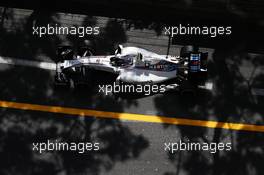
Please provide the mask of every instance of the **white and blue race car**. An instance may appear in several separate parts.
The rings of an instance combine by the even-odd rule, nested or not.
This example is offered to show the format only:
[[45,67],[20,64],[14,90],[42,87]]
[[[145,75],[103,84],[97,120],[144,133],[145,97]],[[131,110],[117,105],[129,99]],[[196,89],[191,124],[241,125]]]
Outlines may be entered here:
[[164,55],[160,55],[142,48],[134,47],[124,47],[120,44],[114,53],[116,54],[110,55],[96,56],[92,55],[92,51],[88,47],[80,49],[79,54],[74,54],[73,49],[67,46],[63,46],[58,49],[58,60],[56,69],[55,82],[56,85],[66,85],[71,88],[75,88],[79,84],[89,84],[90,70],[94,70],[108,72],[116,75],[115,83],[144,84],[166,84],[166,90],[176,89],[182,91],[180,92],[193,91],[197,86],[205,84],[207,69],[207,61],[208,53],[199,52],[198,49],[192,46],[184,46],[181,50],[181,54],[178,56]]

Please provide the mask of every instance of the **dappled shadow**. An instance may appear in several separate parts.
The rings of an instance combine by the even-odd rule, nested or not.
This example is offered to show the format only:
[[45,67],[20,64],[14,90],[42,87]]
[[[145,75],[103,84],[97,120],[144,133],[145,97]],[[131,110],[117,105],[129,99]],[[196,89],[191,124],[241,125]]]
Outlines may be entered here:
[[[7,110],[1,112],[1,130],[0,134],[1,142],[1,160],[5,160],[0,169],[1,174],[48,174],[81,174],[86,173],[93,174],[97,174],[103,171],[108,171],[112,169],[117,162],[122,162],[137,158],[142,151],[148,146],[148,142],[141,136],[132,134],[128,128],[123,126],[118,120],[99,120],[87,117],[88,118],[60,115],[56,115],[47,113],[31,112]],[[100,143],[100,150],[81,153],[74,151],[48,151],[41,154],[32,150],[33,148],[32,143],[41,142],[47,143],[48,138],[51,141],[72,142],[77,143],[82,142]]]
[[18,20],[18,16],[14,16],[13,9],[8,8],[7,11],[9,17],[4,21],[3,26],[3,30],[0,35],[2,41],[6,41],[0,43],[0,54],[3,56],[17,57],[18,58],[26,59],[43,60],[43,56],[44,57],[54,58],[55,56],[56,45],[58,44],[59,38],[54,35],[44,35],[42,38],[37,35],[33,35],[33,26],[45,26],[48,24],[54,24],[57,22],[55,13],[41,10],[32,11],[30,15],[26,18]]
[[97,51],[102,54],[113,54],[115,49],[116,47],[117,49],[118,44],[121,44],[127,41],[127,38],[125,30],[122,24],[119,23],[117,19],[111,19],[109,20],[108,20],[104,29],[100,35],[96,38],[95,38],[97,45]]
[[[100,174],[103,172],[107,172],[114,168],[115,164],[137,159],[140,155],[148,146],[148,142],[143,136],[135,134],[118,120],[112,120],[98,119],[91,116],[86,117],[17,110],[2,108],[0,110],[1,117],[0,122],[0,158],[3,163],[0,169],[0,174],[6,175],[13,174],[79,174]],[[53,86],[53,82],[54,72],[52,71],[35,68],[23,67],[7,65],[0,65],[1,93],[0,91],[1,100],[39,104],[95,109],[110,109],[122,112],[126,106],[135,105],[133,102],[116,101],[114,97],[110,96],[106,96],[98,93],[98,89],[79,89],[78,91],[60,90],[56,90]],[[36,25],[44,25],[48,23],[57,23],[55,14],[45,11],[40,11],[36,10],[31,15],[15,32],[4,31],[1,35],[1,39],[5,41],[0,43],[1,47],[0,54],[3,56],[10,56],[22,59],[42,59],[41,55],[54,58],[57,43],[61,42],[61,38],[54,36],[46,36],[42,38],[32,36],[31,29],[33,23]],[[47,142],[48,139],[55,141],[56,140],[63,142],[100,142],[100,151],[81,153],[67,151],[52,151],[41,154],[33,151],[32,142]],[[103,53],[108,53],[109,49],[118,43],[126,40],[125,32],[121,26],[116,25],[115,21],[109,21],[102,36],[98,40],[99,45],[105,45],[104,50],[99,51]],[[87,18],[84,23],[92,22],[96,23],[95,20]],[[77,43],[76,38],[68,38],[70,42]],[[12,9],[9,9],[10,14],[12,17]],[[105,75],[95,75],[106,77]]]
[[[218,121],[262,125],[264,124],[263,96],[257,96],[252,94],[252,88],[263,88],[263,55],[248,54],[244,47],[239,49],[235,45],[233,50],[225,47],[216,49],[208,66],[209,73],[208,77],[214,84],[214,90],[207,94],[203,93],[198,95],[195,99],[185,102],[176,95],[172,96],[158,97],[155,99],[156,107],[165,115],[186,118]],[[173,127],[180,131],[182,138],[188,138],[190,142],[204,142],[208,143],[231,142],[233,146],[231,151],[219,151],[214,154],[211,154],[205,151],[180,151],[175,155],[168,155],[172,163],[175,164],[175,172],[169,172],[165,174],[211,174],[215,175],[248,174],[263,174],[264,170],[258,162],[264,161],[264,157],[261,153],[264,151],[263,142],[263,133],[246,132],[221,129],[208,129],[200,127],[186,127],[180,126],[164,125],[164,127]],[[181,153],[181,159],[178,158]]]
[[[59,114],[57,115],[45,113],[1,109],[0,150],[0,156],[5,162],[0,170],[1,174],[99,174],[103,171],[108,171],[113,168],[116,163],[138,158],[141,152],[148,147],[148,142],[144,137],[134,134],[118,120],[99,120],[94,118],[72,117]],[[244,42],[239,44],[229,43],[225,45],[218,44],[212,59],[209,64],[209,79],[213,81],[215,87],[213,92],[200,91],[193,100],[186,100],[176,93],[167,93],[162,96],[154,96],[155,107],[160,114],[170,117],[178,117],[205,120],[211,120],[258,124],[263,124],[263,98],[252,96],[250,88],[263,87],[263,72],[251,76],[243,75],[263,66],[263,57],[249,56],[244,52]],[[256,133],[238,132],[219,129],[209,129],[197,127],[189,127],[164,125],[164,129],[173,128],[180,131],[182,138],[187,138],[191,141],[212,142],[219,142],[226,139],[233,143],[233,151],[213,154],[205,152],[186,152],[175,155],[168,155],[176,170],[166,174],[250,174],[254,172],[258,174],[264,174],[260,163],[254,162],[263,162],[263,153],[262,133]],[[0,84],[2,100],[8,100],[50,105],[61,105],[65,106],[123,112],[129,107],[138,105],[134,99],[130,99],[118,101],[112,96],[107,96],[98,93],[98,85],[91,89],[84,88],[76,91],[56,91],[52,84],[54,73],[44,70],[8,66],[0,72],[2,83]],[[40,59],[37,55],[43,54],[53,59],[55,52],[55,47],[61,40],[55,36],[42,38],[31,37],[31,23],[43,24],[57,22],[52,13],[48,12],[35,12],[27,21],[24,26],[15,33],[5,31],[0,35],[7,43],[1,43],[0,55]],[[123,43],[128,40],[123,23],[128,29],[132,28],[141,29],[154,29],[159,36],[160,32],[160,24],[146,23],[135,21],[122,21],[115,19],[109,19],[100,36],[90,36],[86,38],[79,38],[73,35],[67,38],[72,44],[76,45],[83,39],[90,39],[96,42],[96,54],[108,54],[113,52],[117,44]],[[97,153],[79,154],[71,152],[55,152],[39,155],[31,151],[31,142],[44,141],[48,139],[67,141],[100,141],[103,145],[101,150]],[[93,25],[97,24],[96,18],[88,17],[84,20],[83,25]],[[111,78],[106,75],[97,74],[93,79],[99,83],[107,83],[99,80]],[[13,12],[9,11],[10,20]],[[182,44],[184,40],[178,40]]]
[[145,20],[147,19],[143,20],[136,20],[128,19],[124,19],[119,22],[126,26],[127,31],[128,30],[132,29],[147,30],[145,29],[149,30],[153,30],[155,31],[157,35],[161,35],[163,30],[164,30],[164,23],[160,22],[156,22]]

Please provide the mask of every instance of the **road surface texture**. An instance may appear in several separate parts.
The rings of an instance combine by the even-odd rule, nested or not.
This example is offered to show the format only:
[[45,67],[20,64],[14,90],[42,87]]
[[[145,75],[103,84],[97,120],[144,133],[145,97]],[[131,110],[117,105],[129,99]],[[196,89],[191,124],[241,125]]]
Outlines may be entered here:
[[[102,111],[156,115],[174,118],[193,119],[206,121],[208,120],[247,124],[264,125],[264,98],[263,94],[264,84],[264,60],[263,55],[255,53],[249,53],[241,48],[239,44],[227,50],[219,48],[199,48],[203,51],[209,51],[209,75],[208,79],[212,84],[212,90],[200,90],[194,99],[185,99],[176,92],[146,96],[133,95],[117,97],[113,94],[107,95],[98,92],[98,85],[91,88],[83,88],[73,91],[55,89],[53,85],[54,70],[45,68],[42,63],[53,64],[57,45],[65,42],[75,44],[79,43],[79,38],[74,36],[48,36],[40,37],[32,36],[32,23],[43,24],[84,25],[100,26],[102,33],[97,36],[87,37],[96,43],[96,54],[108,54],[113,53],[115,47],[119,44],[143,47],[161,54],[167,54],[168,36],[164,36],[162,27],[152,24],[146,27],[126,19],[59,13],[32,12],[32,10],[8,9],[4,21],[2,18],[0,40],[0,81],[0,101],[22,102],[22,103],[90,109]],[[218,175],[247,175],[264,174],[262,163],[264,159],[263,132],[236,131],[232,130],[150,123],[112,119],[102,119],[90,116],[86,117],[80,116],[4,108],[0,108],[0,155],[2,164],[0,170],[0,174],[46,174],[63,175],[80,174],[151,175],[155,174],[168,175],[192,175],[203,174]],[[32,150],[32,142],[46,142],[47,139],[74,142],[100,142],[102,146],[100,151],[81,154],[75,152],[59,151],[51,151],[40,154]],[[190,142],[215,142],[232,143],[232,150],[213,153],[206,151],[181,151],[171,154],[165,151],[165,143],[177,142],[181,139]],[[170,49],[170,54],[179,54],[181,45],[173,45]],[[95,80],[105,79],[100,83],[107,83],[108,75],[97,73]]]

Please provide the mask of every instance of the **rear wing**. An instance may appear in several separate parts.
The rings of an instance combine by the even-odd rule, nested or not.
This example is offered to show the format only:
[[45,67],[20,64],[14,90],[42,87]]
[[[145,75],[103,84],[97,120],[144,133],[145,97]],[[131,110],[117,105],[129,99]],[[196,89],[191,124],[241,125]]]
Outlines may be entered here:
[[196,73],[202,71],[207,71],[207,61],[208,55],[207,51],[206,53],[199,52],[201,53],[191,53],[189,59],[189,72],[194,73]]
[[189,68],[188,75],[188,79],[195,83],[200,85],[204,84],[207,78],[207,65],[208,53],[204,53],[200,52],[198,53],[191,53],[188,59],[189,59],[188,70]]

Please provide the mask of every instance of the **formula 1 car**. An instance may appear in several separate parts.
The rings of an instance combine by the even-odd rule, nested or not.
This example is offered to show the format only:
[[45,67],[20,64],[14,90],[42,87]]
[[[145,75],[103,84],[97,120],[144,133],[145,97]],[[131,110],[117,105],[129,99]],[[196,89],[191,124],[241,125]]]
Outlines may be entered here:
[[165,55],[160,55],[142,48],[134,47],[124,47],[120,44],[113,55],[95,56],[92,55],[92,50],[88,47],[79,48],[77,54],[75,54],[72,48],[68,46],[62,46],[58,48],[58,60],[56,68],[55,83],[57,85],[65,85],[72,89],[76,87],[79,84],[87,83],[86,84],[92,83],[89,80],[90,75],[89,70],[94,70],[108,72],[112,74],[116,74],[115,82],[121,83],[138,84],[166,84],[166,90],[176,89],[183,93],[186,92],[193,92],[199,85],[203,85],[205,83],[207,70],[207,61],[208,53],[199,52],[198,49],[193,46],[185,46],[181,48],[181,52],[179,56]]

